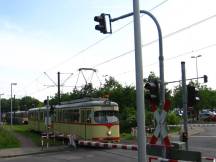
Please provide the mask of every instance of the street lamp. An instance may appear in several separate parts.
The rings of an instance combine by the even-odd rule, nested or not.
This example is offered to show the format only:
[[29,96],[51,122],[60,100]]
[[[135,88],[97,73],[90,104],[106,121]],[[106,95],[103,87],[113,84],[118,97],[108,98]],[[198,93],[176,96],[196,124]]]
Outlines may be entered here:
[[4,93],[0,94],[0,126],[2,122],[2,117],[1,104],[1,96],[5,94],[2,94]]
[[197,58],[202,56],[203,55],[198,55],[196,56],[191,56],[191,58],[195,58],[196,60],[196,70],[197,80],[197,84],[198,82],[198,71]]
[[13,85],[17,85],[17,83],[11,83],[11,115],[10,113],[11,121],[11,127],[13,123],[12,117],[13,119],[12,112],[12,108],[13,104],[12,106],[13,102],[13,99],[12,94],[13,96],[12,91],[12,87]]

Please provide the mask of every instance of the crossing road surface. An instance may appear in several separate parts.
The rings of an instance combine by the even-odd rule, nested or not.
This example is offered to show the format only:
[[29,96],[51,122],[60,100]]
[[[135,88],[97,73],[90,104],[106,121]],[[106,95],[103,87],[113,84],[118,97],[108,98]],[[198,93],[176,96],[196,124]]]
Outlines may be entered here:
[[189,139],[189,149],[194,151],[198,151],[202,152],[202,156],[211,156],[216,157],[216,127],[204,127],[204,131],[199,134],[191,136]]
[[16,157],[10,158],[0,159],[1,162],[30,162],[28,161],[35,162],[39,162],[37,161],[44,162],[50,162],[48,161],[55,162],[66,162],[70,161],[83,162],[117,162],[121,161],[128,162],[137,162],[137,152],[135,151],[126,150],[106,149],[88,149],[78,148],[80,149],[69,151],[67,151],[55,153],[50,153],[37,155],[25,156]]

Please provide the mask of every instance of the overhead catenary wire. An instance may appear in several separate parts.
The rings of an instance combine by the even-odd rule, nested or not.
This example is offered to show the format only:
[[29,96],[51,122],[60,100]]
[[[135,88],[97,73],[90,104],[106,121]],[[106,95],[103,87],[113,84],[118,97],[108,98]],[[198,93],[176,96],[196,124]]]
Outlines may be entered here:
[[[58,67],[66,63],[72,59],[80,55],[88,50],[102,42],[110,37],[114,34],[120,31],[132,23],[134,22],[132,21],[130,21],[130,22],[126,24],[114,31],[112,35],[107,35],[107,36],[102,38],[91,44],[85,48],[81,50],[72,56],[57,64],[51,67],[44,71],[46,71],[48,71]],[[161,2],[153,7],[149,10],[147,11],[152,11],[158,8],[167,2],[169,0],[165,0]],[[45,72],[41,73],[41,75],[35,79],[34,80],[34,81],[38,79],[39,78],[45,74],[43,73]],[[141,17],[143,16],[142,14]],[[35,82],[31,83],[32,84]]]
[[[210,16],[206,18],[196,22],[190,25],[180,29],[174,32],[168,34],[163,37],[163,39],[170,37],[186,30],[198,25],[207,21],[211,19],[216,17],[216,15],[211,15],[213,16]],[[127,51],[122,54],[110,59],[97,64],[94,66],[92,67],[97,67],[110,62],[119,58],[123,57],[123,56],[131,53],[135,50],[129,50],[131,51]],[[110,36],[105,37],[102,39],[94,43],[86,48],[82,50],[76,54],[72,56],[72,58],[77,56],[81,54],[82,53],[83,53],[92,47],[93,47],[98,44],[102,41],[106,39],[112,35],[108,35]],[[159,40],[154,40],[152,41],[142,45],[144,47],[145,47],[154,43],[158,41]],[[161,5],[167,1],[163,1],[162,4],[158,4]],[[122,29],[118,28],[120,29],[119,31]],[[118,31],[117,29],[116,33]],[[170,58],[173,59],[175,58]],[[126,24],[125,26],[127,26]],[[123,26],[122,28],[124,28]],[[148,66],[150,66],[149,64]]]
[[[163,39],[165,39],[177,34],[186,30],[191,29],[191,28],[201,24],[216,17],[216,13],[215,15],[213,15],[198,21],[185,27],[179,29],[164,36],[163,35]],[[129,54],[130,54],[135,51],[134,50],[134,49],[127,51],[115,57],[111,58],[107,60],[97,64],[93,66],[94,68],[102,65],[117,59]],[[159,40],[157,39],[153,40],[153,41],[143,44],[142,47],[146,47],[155,43]]]
[[[129,22],[116,30],[114,32],[113,31],[111,35],[108,35],[102,38],[91,44],[85,48],[81,50],[72,56],[59,63],[48,69],[45,71],[48,71],[58,67],[68,62],[72,59],[82,54],[93,47],[97,45],[105,40],[109,38],[114,34],[120,31],[132,23],[134,22],[132,21]],[[149,10],[148,10],[149,12],[154,10],[166,3],[169,0],[165,0],[155,6]],[[142,14],[141,16],[143,16]]]
[[[214,43],[212,44],[210,44],[206,46],[202,47],[201,48],[188,51],[182,53],[174,56],[173,57],[165,58],[164,60],[165,62],[168,61],[178,58],[178,57],[182,57],[183,56],[188,55],[195,52],[199,52],[203,50],[211,48],[216,47],[216,44]],[[124,71],[126,72],[119,73],[115,75],[114,74],[114,78],[116,76],[124,75],[131,72],[134,72],[134,70],[130,70],[128,71]],[[146,67],[148,67],[158,64],[158,62],[154,62],[146,65],[143,65],[144,69]],[[203,55],[205,55],[204,53]]]
[[[211,15],[213,16],[210,16],[194,23],[192,24],[177,30],[168,34],[163,37],[163,39],[167,38],[184,31],[188,29],[192,29],[191,28],[203,23],[216,17],[216,15]],[[211,44],[209,45],[208,45],[204,47],[194,50],[193,50],[186,52],[180,54],[173,57],[171,57],[164,60],[167,61],[168,61],[184,55],[190,54],[194,52],[196,52],[209,48],[216,46],[216,44]],[[111,58],[95,65],[92,67],[95,68],[102,65],[110,62],[117,59],[129,54],[133,53],[134,51],[135,50],[131,50],[127,51],[113,58]],[[141,46],[144,47],[145,47],[157,42],[158,40],[157,38],[156,40],[149,42]],[[158,63],[159,62],[154,62],[156,63],[152,63],[145,66],[143,67],[151,66]],[[38,77],[37,78],[37,79],[41,77],[42,76]],[[77,84],[78,80],[77,80],[76,84]],[[76,85],[74,86],[77,87]],[[79,75],[78,76],[79,78]]]

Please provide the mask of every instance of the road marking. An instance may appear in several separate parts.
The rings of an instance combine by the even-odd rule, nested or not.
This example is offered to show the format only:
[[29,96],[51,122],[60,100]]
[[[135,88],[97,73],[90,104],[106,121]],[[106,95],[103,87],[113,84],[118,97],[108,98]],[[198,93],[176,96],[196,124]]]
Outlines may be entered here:
[[189,137],[200,138],[198,137],[203,138],[216,138],[216,136],[191,136]]

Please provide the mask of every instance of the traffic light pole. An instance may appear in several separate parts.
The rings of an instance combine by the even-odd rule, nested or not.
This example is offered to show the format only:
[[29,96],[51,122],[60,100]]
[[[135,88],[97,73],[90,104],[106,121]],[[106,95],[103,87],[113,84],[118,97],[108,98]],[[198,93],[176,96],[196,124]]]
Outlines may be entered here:
[[[204,83],[207,83],[208,79],[207,75],[203,75],[205,76],[199,77],[198,78],[199,79],[203,78],[204,79]],[[183,80],[179,80],[175,81],[165,82],[165,84],[174,83],[181,82]],[[197,79],[197,76],[196,78],[192,78],[186,79],[186,81],[190,80],[194,80]]]
[[[144,10],[140,10],[140,13],[142,13],[146,14],[151,17],[154,22],[156,26],[158,31],[159,47],[159,61],[160,77],[160,108],[162,109],[163,106],[165,101],[165,93],[164,76],[164,65],[163,48],[162,35],[161,28],[156,18],[149,12]],[[129,13],[110,20],[112,22],[114,22],[121,19],[134,15],[133,11],[132,13]]]
[[186,136],[186,140],[185,142],[186,146],[186,150],[188,150],[188,130],[187,123],[188,119],[187,112],[187,92],[186,79],[185,64],[185,62],[181,62],[182,78],[182,92],[183,108],[184,112],[183,110],[184,127],[184,132]]
[[135,56],[136,76],[136,95],[137,115],[137,122],[138,130],[137,134],[138,140],[138,162],[147,162],[146,140],[145,123],[145,112],[144,95],[143,76],[142,56],[141,34],[140,23],[140,17],[139,0],[135,0],[133,1],[134,21],[134,36],[135,52]]
[[[136,82],[136,93],[137,98],[136,100],[137,108],[137,112],[138,134],[138,161],[141,162],[147,162],[146,155],[147,157],[146,150],[146,144],[145,123],[145,110],[144,97],[143,76],[142,55],[141,35],[140,22],[140,13],[142,13],[146,14],[152,18],[157,27],[159,39],[159,59],[160,81],[160,109],[161,111],[163,107],[165,102],[165,94],[164,73],[164,62],[163,53],[162,34],[161,29],[159,24],[156,18],[149,12],[144,10],[140,10],[139,7],[139,0],[133,0],[133,12],[121,16],[113,19],[110,18],[110,22],[113,22],[134,15],[134,34],[135,50]],[[103,33],[106,34],[107,32]]]

